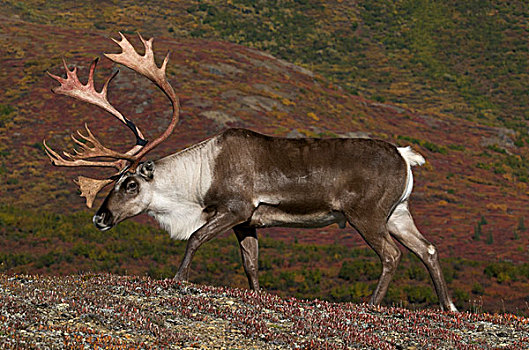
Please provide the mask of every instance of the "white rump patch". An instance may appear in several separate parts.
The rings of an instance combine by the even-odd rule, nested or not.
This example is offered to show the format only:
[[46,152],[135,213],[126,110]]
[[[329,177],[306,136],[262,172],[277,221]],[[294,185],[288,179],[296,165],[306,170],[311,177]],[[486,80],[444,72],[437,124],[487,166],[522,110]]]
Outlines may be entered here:
[[426,162],[423,156],[414,150],[409,146],[406,147],[397,147],[397,148],[399,152],[405,160],[410,166],[422,165]]
[[425,164],[425,160],[423,156],[415,151],[409,146],[405,147],[397,147],[397,149],[402,156],[406,163],[407,169],[407,179],[405,188],[402,196],[399,203],[404,201],[408,199],[411,194],[413,187],[413,174],[411,168],[412,166],[421,165]]

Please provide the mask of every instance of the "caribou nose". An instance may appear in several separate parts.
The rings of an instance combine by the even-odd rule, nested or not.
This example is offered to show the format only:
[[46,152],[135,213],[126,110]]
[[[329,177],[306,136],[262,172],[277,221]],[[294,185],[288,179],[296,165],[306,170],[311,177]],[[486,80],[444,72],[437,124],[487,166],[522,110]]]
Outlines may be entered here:
[[102,230],[100,231],[105,231],[111,228],[112,226],[111,224],[112,214],[109,212],[102,211],[97,213],[93,216],[93,222],[97,229]]

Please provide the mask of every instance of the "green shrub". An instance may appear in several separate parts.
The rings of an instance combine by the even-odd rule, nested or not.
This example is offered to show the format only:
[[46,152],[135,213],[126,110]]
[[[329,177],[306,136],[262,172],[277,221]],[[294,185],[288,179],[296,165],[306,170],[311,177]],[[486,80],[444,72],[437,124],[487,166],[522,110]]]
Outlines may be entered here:
[[464,290],[459,288],[454,288],[452,296],[453,294],[454,302],[455,304],[458,309],[462,309],[466,306],[470,299],[470,296],[468,292]]
[[471,292],[474,294],[479,295],[483,295],[484,293],[484,288],[479,282],[475,282],[472,287]]
[[340,278],[350,281],[371,280],[378,279],[381,269],[378,264],[368,260],[364,259],[357,259],[350,261],[344,261],[339,271],[338,276]]
[[407,286],[403,288],[407,296],[408,303],[416,304],[437,304],[437,297],[430,286],[424,286],[418,285],[416,286]]

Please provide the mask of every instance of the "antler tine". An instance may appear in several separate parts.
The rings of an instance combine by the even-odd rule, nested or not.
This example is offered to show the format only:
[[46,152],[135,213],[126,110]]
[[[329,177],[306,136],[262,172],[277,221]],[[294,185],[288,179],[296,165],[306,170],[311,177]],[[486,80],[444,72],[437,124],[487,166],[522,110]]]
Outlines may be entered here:
[[[46,153],[50,159],[53,165],[58,166],[76,167],[81,166],[94,167],[112,167],[119,171],[123,169],[125,165],[123,160],[118,160],[113,162],[91,161],[87,161],[83,159],[67,160],[63,158],[56,152],[47,145],[45,140],[42,141],[45,148]],[[106,186],[114,181],[113,179],[96,179],[80,176],[73,182],[78,185],[81,192],[81,197],[86,197],[86,204],[88,208],[91,208],[98,192]],[[71,156],[65,152],[64,152],[67,157],[71,158]],[[77,139],[76,142],[80,142]],[[80,135],[83,135],[79,132]]]
[[131,167],[133,171],[142,157],[147,153],[169,137],[179,120],[179,112],[180,108],[178,99],[172,87],[167,80],[165,72],[169,58],[169,52],[165,57],[161,67],[160,68],[156,65],[152,48],[153,38],[146,40],[138,33],[139,38],[142,42],[146,51],[143,56],[139,54],[125,36],[119,32],[121,40],[112,39],[115,43],[119,45],[122,50],[120,54],[105,54],[106,57],[117,63],[122,64],[135,71],[143,75],[152,81],[164,92],[171,102],[173,110],[173,115],[170,123],[165,131],[156,139],[148,144],[135,155],[136,160]]
[[163,82],[166,81],[166,77],[165,73],[168,57],[165,58],[161,68],[158,68],[155,62],[152,48],[153,38],[146,40],[138,33],[138,35],[144,46],[145,52],[143,56],[139,54],[125,36],[120,32],[121,41],[112,38],[112,40],[121,47],[122,52],[118,54],[103,54],[108,58],[117,63],[122,64],[135,71],[145,76],[158,85],[163,85]]
[[[100,141],[94,136],[86,124],[84,125],[88,135],[87,137],[77,130],[77,134],[84,140],[92,144],[94,146],[89,148],[88,144],[80,141],[73,135],[71,135],[73,141],[82,148],[79,150],[74,150],[74,154],[63,152],[66,159],[61,156],[44,143],[45,148],[48,156],[54,165],[61,166],[85,166],[112,167],[120,171],[125,165],[125,160],[131,162],[135,160],[132,156],[140,151],[140,150],[146,142],[143,138],[143,135],[139,129],[108,102],[107,95],[109,82],[115,77],[119,71],[117,71],[110,75],[105,82],[100,92],[95,91],[94,79],[94,75],[98,60],[98,57],[92,61],[89,70],[89,76],[86,84],[82,84],[77,75],[77,67],[70,69],[63,58],[63,64],[66,74],[66,78],[57,76],[48,72],[49,76],[59,82],[61,85],[52,89],[54,93],[66,95],[98,106],[109,112],[133,130],[139,141],[135,146],[125,153],[116,152],[102,145]],[[86,159],[104,157],[119,159],[113,162],[97,161],[91,161]]]
[[69,158],[74,159],[83,159],[99,157],[107,157],[117,159],[123,159],[131,161],[135,160],[133,156],[117,152],[114,151],[102,145],[95,137],[91,132],[86,123],[85,124],[85,128],[88,134],[87,136],[83,135],[78,129],[77,133],[80,137],[86,141],[91,143],[94,147],[89,147],[87,143],[84,143],[76,139],[72,133],[71,137],[74,142],[81,146],[81,150],[77,151],[75,155],[72,155],[65,153]]
[[89,161],[84,159],[78,158],[74,158],[69,154],[67,152],[63,152],[65,157],[69,158],[71,159],[65,159],[47,145],[45,140],[43,140],[43,144],[45,148],[45,152],[51,161],[53,165],[57,166],[76,167],[82,166],[91,167],[109,167],[117,169],[119,172],[123,167],[123,161],[120,160],[111,162],[109,161]]
[[[58,81],[62,85],[51,89],[54,93],[66,95],[98,106],[108,111],[121,121],[126,124],[125,117],[109,103],[106,97],[106,91],[103,90],[99,93],[95,90],[93,78],[98,59],[96,57],[92,62],[90,68],[89,77],[86,85],[81,83],[77,75],[77,67],[74,67],[71,71],[68,67],[66,62],[63,57],[63,64],[67,75],[66,79],[47,72],[50,77]],[[107,80],[108,83],[117,73],[113,73]]]

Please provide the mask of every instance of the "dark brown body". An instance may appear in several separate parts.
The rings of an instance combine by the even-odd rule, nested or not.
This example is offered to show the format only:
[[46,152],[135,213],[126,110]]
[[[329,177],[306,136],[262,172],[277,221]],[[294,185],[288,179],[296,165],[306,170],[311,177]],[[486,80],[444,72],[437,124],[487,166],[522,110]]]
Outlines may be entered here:
[[[373,211],[382,221],[387,219],[404,191],[406,179],[406,163],[399,154],[395,146],[379,140],[365,139],[297,139],[274,138],[252,132],[248,130],[232,129],[218,136],[222,147],[215,161],[213,185],[207,193],[205,200],[206,206],[214,207],[225,202],[225,198],[230,198],[230,205],[246,207],[249,213],[246,225],[253,227],[282,226],[316,227],[338,222],[342,227],[345,223],[345,213],[365,219],[373,217]],[[364,225],[355,220],[354,225]]]

